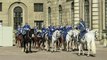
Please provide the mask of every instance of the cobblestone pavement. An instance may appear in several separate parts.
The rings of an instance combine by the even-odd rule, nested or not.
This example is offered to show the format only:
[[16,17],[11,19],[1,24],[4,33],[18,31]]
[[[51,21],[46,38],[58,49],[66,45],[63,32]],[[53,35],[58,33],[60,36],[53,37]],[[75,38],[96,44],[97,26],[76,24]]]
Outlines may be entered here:
[[107,60],[107,48],[102,47],[101,45],[97,45],[97,52],[96,57],[91,57],[83,56],[79,56],[76,54],[77,52],[78,51],[74,52],[67,52],[63,51],[57,52],[52,53],[52,52],[41,51],[37,51],[34,49],[33,48],[33,53],[29,53],[27,54],[21,51],[23,50],[20,48],[14,47],[16,46],[12,47],[0,47],[0,60]]

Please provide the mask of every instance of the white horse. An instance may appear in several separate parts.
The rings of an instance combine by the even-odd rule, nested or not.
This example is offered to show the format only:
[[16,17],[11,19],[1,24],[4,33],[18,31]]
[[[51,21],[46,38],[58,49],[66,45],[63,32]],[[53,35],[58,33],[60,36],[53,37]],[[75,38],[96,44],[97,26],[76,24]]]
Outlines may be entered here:
[[78,47],[79,35],[80,31],[76,29],[73,29],[73,34],[72,47],[73,51],[74,49],[78,49]]
[[57,45],[58,39],[59,39],[61,35],[59,30],[55,30],[57,31],[53,32],[52,39],[52,51],[57,51]]
[[88,52],[87,56],[90,56],[90,51],[92,51],[94,57],[96,53],[96,50],[95,39],[96,31],[94,30],[90,30],[92,31],[87,30],[87,32],[80,41],[80,43],[78,47],[79,47],[79,51],[78,54],[79,56],[82,50],[84,56],[84,54],[83,44],[85,44],[86,42],[87,46]]
[[67,32],[66,39],[67,46],[66,47],[67,51],[70,51],[70,45],[71,47],[70,43],[72,43],[72,42],[73,30],[71,30]]

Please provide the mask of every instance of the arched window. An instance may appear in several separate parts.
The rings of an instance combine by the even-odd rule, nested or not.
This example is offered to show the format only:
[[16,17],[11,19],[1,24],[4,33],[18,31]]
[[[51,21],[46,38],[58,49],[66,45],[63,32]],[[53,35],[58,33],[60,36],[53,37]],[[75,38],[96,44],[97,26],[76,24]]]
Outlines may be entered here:
[[72,2],[71,5],[71,24],[74,25],[74,2]]
[[89,13],[89,0],[84,0],[84,19],[86,23],[86,26],[89,27],[90,22],[89,19],[90,21],[89,16],[90,16]]
[[18,25],[22,26],[22,12],[23,12],[21,7],[18,6],[14,8],[14,29],[17,29]]
[[63,6],[59,5],[59,24],[62,25],[62,7]]
[[105,29],[107,29],[107,0],[105,0]]
[[48,22],[49,26],[51,23],[51,9],[52,8],[48,7]]

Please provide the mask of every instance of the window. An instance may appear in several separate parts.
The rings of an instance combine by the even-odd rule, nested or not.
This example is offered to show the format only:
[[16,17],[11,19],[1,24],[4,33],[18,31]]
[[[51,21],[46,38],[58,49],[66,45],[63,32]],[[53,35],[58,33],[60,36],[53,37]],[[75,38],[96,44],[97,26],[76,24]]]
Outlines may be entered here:
[[34,3],[34,11],[37,12],[43,12],[43,3]]
[[51,9],[52,8],[48,7],[48,22],[49,26],[51,23]]
[[39,27],[38,28],[38,29],[42,29],[43,23],[43,21],[41,21],[37,20],[39,21],[34,21],[35,26]]
[[59,5],[59,24],[62,25],[62,7],[63,6]]
[[18,6],[14,8],[14,29],[17,29],[19,25],[22,26],[23,20],[23,16],[22,18],[23,11],[21,7]]
[[2,11],[2,3],[0,1],[0,11]]

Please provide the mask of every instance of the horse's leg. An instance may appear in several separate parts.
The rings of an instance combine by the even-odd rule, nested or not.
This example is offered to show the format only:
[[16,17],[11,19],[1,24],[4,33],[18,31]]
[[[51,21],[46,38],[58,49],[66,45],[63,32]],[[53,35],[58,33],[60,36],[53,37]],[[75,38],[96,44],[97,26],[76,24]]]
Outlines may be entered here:
[[21,40],[20,38],[17,42],[18,47],[20,48],[21,46]]
[[52,42],[52,52],[54,52],[54,46],[55,42],[53,40]]
[[24,53],[26,50],[26,42],[24,40]]
[[69,50],[69,41],[67,41],[67,45],[66,48],[68,52]]
[[45,47],[45,39],[43,37],[41,41],[42,47],[43,51]]
[[78,47],[79,49],[78,54],[79,56],[81,52],[81,48],[82,44],[80,42]]
[[96,41],[92,40],[91,45],[91,50],[93,54],[94,58],[96,54],[96,47],[95,42]]
[[64,46],[64,41],[62,37],[61,42],[61,49],[64,50],[65,49]]
[[73,52],[75,48],[75,44],[74,39],[71,44],[72,48]]
[[28,44],[29,52],[31,52],[31,42],[30,40]]
[[83,43],[81,48],[82,52],[82,55],[84,55],[84,43]]
[[59,47],[59,44],[57,40],[55,43],[55,50],[56,52]]
[[56,41],[55,45],[55,49],[59,49],[59,41],[60,40]]
[[45,45],[46,43],[45,47],[48,52],[48,41],[46,39]]
[[26,47],[25,50],[26,54],[28,51],[28,42],[26,42],[25,47]]
[[50,49],[50,44],[49,40],[46,40],[46,50],[49,51],[50,50],[49,47]]
[[49,39],[48,41],[48,52],[50,49],[50,43],[51,43]]
[[87,42],[87,46],[88,50],[87,56],[90,56],[90,44],[91,43]]
[[16,46],[18,47],[18,39],[16,42]]
[[35,47],[36,49],[37,47],[37,40],[34,41]]

